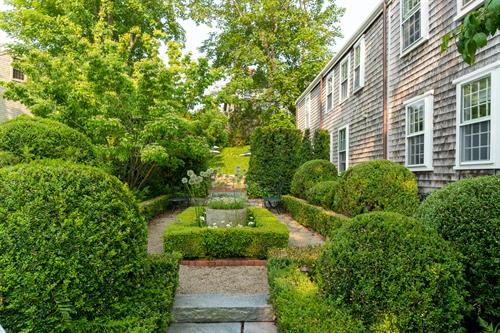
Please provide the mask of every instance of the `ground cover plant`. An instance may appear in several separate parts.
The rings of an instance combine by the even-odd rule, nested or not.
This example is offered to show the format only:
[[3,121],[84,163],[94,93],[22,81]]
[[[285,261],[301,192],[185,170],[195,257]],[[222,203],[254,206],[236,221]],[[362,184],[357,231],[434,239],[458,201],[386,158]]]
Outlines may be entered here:
[[373,331],[384,332],[462,332],[461,324],[465,307],[463,270],[458,252],[447,242],[442,239],[435,230],[424,225],[417,220],[396,213],[384,212],[375,212],[358,216],[331,235],[331,239],[324,248],[318,263],[318,283],[323,293],[340,305],[346,306],[354,317],[361,319],[366,327]]
[[247,209],[252,216],[256,227],[242,227],[210,228],[206,226],[200,226],[200,218],[195,207],[190,207],[178,215],[176,220],[165,229],[164,236],[164,248],[166,252],[176,251],[181,252],[184,258],[197,258],[212,257],[216,258],[235,257],[242,257],[265,258],[269,249],[276,247],[286,247],[288,243],[288,229],[270,212],[263,208],[251,207]]
[[437,230],[443,238],[450,241],[462,254],[469,295],[467,299],[474,313],[471,317],[472,322],[477,322],[477,316],[494,323],[500,323],[500,271],[498,267],[500,260],[499,244],[500,238],[500,176],[486,176],[460,180],[432,193],[419,208],[416,215],[426,224]]
[[312,160],[305,163],[299,167],[293,176],[291,184],[291,194],[292,194],[305,200],[307,191],[309,190],[317,184],[326,181],[335,181],[337,178],[337,170],[334,164],[326,160]]
[[[106,326],[124,328],[150,332],[163,329],[169,317],[169,308],[177,282],[178,259],[162,257],[148,259],[146,251],[147,243],[146,223],[130,191],[116,178],[97,168],[51,160],[0,168],[0,268],[0,323],[10,331],[64,332],[75,323]],[[150,275],[158,279],[149,281]]]

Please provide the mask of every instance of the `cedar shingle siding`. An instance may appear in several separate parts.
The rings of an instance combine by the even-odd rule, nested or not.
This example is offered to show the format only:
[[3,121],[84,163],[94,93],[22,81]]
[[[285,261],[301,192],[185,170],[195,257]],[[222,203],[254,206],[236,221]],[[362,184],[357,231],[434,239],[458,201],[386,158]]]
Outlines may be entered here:
[[[27,108],[19,102],[8,100],[0,96],[0,121],[5,121],[16,117],[20,115],[25,114],[29,115],[31,114]],[[14,69],[12,66],[12,58],[8,54],[3,51],[0,51],[0,79],[4,81],[9,82],[18,79],[14,77]],[[0,94],[4,91],[4,87],[0,87]],[[19,77],[19,71],[17,74]]]
[[[387,158],[404,165],[406,160],[406,101],[433,91],[432,168],[427,171],[413,170],[417,176],[421,192],[426,193],[441,187],[447,183],[467,176],[499,173],[499,170],[491,169],[487,170],[461,171],[455,170],[456,148],[456,116],[457,112],[456,87],[454,80],[500,60],[500,33],[490,39],[487,47],[479,50],[476,65],[470,66],[463,62],[454,45],[445,53],[441,55],[440,48],[442,36],[457,26],[461,21],[455,19],[457,15],[457,1],[428,0],[429,8],[429,21],[428,38],[409,52],[402,55],[401,49],[400,0],[389,1],[386,18],[380,5],[355,36],[324,69],[312,84],[299,99],[297,103],[297,128],[306,129],[304,100],[311,90],[311,129],[324,128],[333,133],[331,142],[332,162],[337,164],[337,130],[349,124],[349,154],[348,158],[350,166],[363,161],[383,158],[384,74],[384,45],[383,24],[385,18],[387,24],[387,97],[388,135]],[[365,87],[353,94],[353,47],[363,35],[365,40]],[[350,57],[350,97],[339,105],[340,77],[340,65],[345,57]],[[334,74],[334,103],[332,112],[326,113],[326,77],[332,70]],[[314,102],[320,94],[322,97],[321,104]],[[493,148],[500,154],[500,143]],[[500,111],[498,107],[490,112],[498,114]],[[319,86],[323,86],[323,93],[319,93]]]

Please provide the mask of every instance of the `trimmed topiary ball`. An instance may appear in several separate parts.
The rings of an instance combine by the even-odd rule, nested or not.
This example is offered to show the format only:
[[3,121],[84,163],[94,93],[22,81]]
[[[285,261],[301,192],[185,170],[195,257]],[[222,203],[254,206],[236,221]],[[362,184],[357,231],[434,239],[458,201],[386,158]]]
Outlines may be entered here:
[[461,332],[462,313],[465,307],[464,290],[463,268],[459,261],[459,254],[431,228],[424,226],[420,221],[395,213],[376,212],[357,216],[352,221],[331,235],[330,242],[325,246],[317,265],[319,271],[318,281],[324,294],[341,304],[351,309],[355,318],[360,318],[370,331],[387,332]]
[[306,197],[308,202],[314,205],[321,206],[326,209],[332,209],[334,202],[335,195],[337,191],[338,181],[327,181],[318,183],[306,192]]
[[337,170],[334,164],[326,160],[313,160],[305,163],[297,169],[293,177],[291,185],[291,193],[295,196],[306,199],[306,192],[318,183],[328,181],[335,181],[337,178]]
[[385,160],[376,160],[358,164],[348,170],[341,176],[337,193],[335,200],[335,210],[347,216],[352,216],[373,211],[390,211],[399,213],[409,216],[413,215],[420,202],[418,194],[418,189],[415,175],[407,168],[399,164]]
[[45,161],[30,163],[0,169],[0,320],[5,328],[12,332],[65,332],[63,325],[68,316],[75,320],[83,318],[91,320],[109,313],[109,309],[128,295],[139,285],[137,277],[142,274],[146,257],[147,239],[146,224],[129,190],[116,178],[96,168],[57,161]]
[[93,146],[88,138],[83,134],[59,122],[37,117],[21,116],[0,124],[0,150],[11,152],[22,159],[26,160],[47,158],[52,159],[62,159],[77,162],[86,162],[92,160],[94,156]]
[[417,215],[424,223],[437,229],[444,239],[451,241],[464,257],[465,274],[468,285],[469,296],[468,300],[482,318],[492,322],[500,321],[500,226],[500,176],[486,176],[467,179],[458,181],[432,193],[418,209]]

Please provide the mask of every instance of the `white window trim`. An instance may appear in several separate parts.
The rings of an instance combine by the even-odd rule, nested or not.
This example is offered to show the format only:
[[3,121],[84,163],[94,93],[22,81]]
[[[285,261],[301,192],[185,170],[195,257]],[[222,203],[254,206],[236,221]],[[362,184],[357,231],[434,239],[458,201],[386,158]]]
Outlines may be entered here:
[[[365,46],[365,36],[363,35],[354,47],[353,55],[355,56],[355,49],[360,46],[360,83],[359,87],[353,87],[353,93],[355,93],[363,88],[365,84],[365,59],[366,55]],[[354,61],[355,59],[353,57],[353,67],[354,65]],[[353,68],[353,73],[355,72],[355,68]],[[355,85],[355,79],[354,81],[353,85],[354,83]]]
[[344,130],[345,128],[346,134],[346,151],[345,149],[346,155],[346,172],[349,167],[349,125],[344,125],[346,126],[340,127],[337,131],[337,159],[338,173],[341,174],[340,167],[340,156],[339,143],[339,139],[338,141],[340,131]]
[[312,105],[311,98],[311,93],[310,93],[306,96],[305,101],[305,107],[306,111],[305,118],[305,128],[308,129],[311,127],[311,109]]
[[[456,149],[455,156],[456,160],[454,170],[461,170],[494,169],[500,169],[500,81],[500,60],[474,72],[463,76],[453,81],[456,86]],[[491,76],[491,107],[490,124],[491,128],[490,147],[490,161],[466,162],[461,162],[461,142],[460,137],[462,98],[462,85],[489,75]]]
[[[326,112],[328,113],[332,111],[333,110],[334,100],[334,72],[333,70],[327,75],[326,80]],[[331,102],[331,108],[328,108],[328,94],[329,96],[328,88],[328,84],[330,77],[331,79],[331,96],[332,94]]]
[[[350,96],[350,53],[348,53],[345,58],[341,62],[339,68],[339,102],[340,104],[347,100]],[[342,95],[342,67],[347,61],[347,95],[343,100]]]
[[[433,171],[433,135],[434,91],[432,90],[404,102],[405,110],[405,166],[413,171]],[[408,138],[408,107],[413,105],[424,101],[425,108],[424,113],[424,128],[423,132],[424,138],[424,164],[420,165],[411,165],[408,163],[409,159]]]
[[406,49],[403,49],[404,42],[403,37],[403,3],[401,0],[400,3],[400,57],[403,57],[417,48],[424,43],[429,39],[429,0],[421,0],[420,4],[421,8],[421,37]]
[[334,154],[333,144],[334,142],[334,131],[330,131],[330,161],[333,165],[334,161],[334,158],[333,160]]
[[480,7],[484,4],[484,0],[477,0],[473,1],[466,6],[462,8],[461,4],[462,0],[458,0],[456,1],[457,5],[457,13],[455,17],[454,18],[455,21],[458,21],[462,19],[473,10],[474,10]]

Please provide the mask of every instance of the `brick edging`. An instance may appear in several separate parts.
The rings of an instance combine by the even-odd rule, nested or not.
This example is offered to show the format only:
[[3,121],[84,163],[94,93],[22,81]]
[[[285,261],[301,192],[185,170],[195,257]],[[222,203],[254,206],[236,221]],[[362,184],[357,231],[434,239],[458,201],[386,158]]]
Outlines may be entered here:
[[192,260],[182,260],[181,265],[189,266],[204,267],[209,267],[232,266],[266,266],[266,260],[254,259],[244,259],[232,258],[230,259],[218,259],[210,260],[206,259]]

